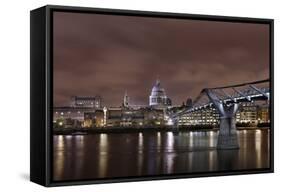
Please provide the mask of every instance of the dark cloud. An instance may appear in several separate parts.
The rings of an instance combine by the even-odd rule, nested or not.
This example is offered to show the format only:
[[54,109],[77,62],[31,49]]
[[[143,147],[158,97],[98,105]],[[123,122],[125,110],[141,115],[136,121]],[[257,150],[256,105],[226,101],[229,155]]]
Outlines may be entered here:
[[123,95],[126,90],[134,103],[139,104],[147,104],[151,89],[157,77],[161,80],[162,85],[175,104],[180,104],[189,97],[195,98],[203,87],[212,87],[264,79],[269,77],[269,26],[264,24],[237,23],[223,22],[167,19],[157,18],[101,15],[93,14],[70,13],[54,12],[54,99],[55,105],[67,105],[71,95],[100,95],[104,100],[105,104],[117,106],[121,103]]

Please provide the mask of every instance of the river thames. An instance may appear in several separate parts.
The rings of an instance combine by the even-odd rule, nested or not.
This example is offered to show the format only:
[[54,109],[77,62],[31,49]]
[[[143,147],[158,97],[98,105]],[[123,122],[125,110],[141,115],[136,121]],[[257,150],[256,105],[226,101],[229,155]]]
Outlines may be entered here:
[[109,133],[82,135],[54,135],[53,144],[53,181],[80,180],[136,176],[162,175],[219,171],[225,171],[242,170],[266,168],[270,168],[270,129],[238,130],[238,136],[240,149],[236,150],[216,150],[217,135],[218,131],[181,131],[176,133],[172,132],[151,132],[129,133]]

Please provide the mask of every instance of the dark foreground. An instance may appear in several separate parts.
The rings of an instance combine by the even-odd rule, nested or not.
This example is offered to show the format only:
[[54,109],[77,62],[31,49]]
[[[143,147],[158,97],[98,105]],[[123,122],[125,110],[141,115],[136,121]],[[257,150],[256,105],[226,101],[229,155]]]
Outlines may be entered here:
[[241,170],[265,168],[269,168],[270,158],[270,144],[269,139],[270,133],[269,129],[257,129],[253,130],[239,130],[238,134],[240,150],[216,150],[217,131],[181,131],[177,133],[169,132],[147,132],[118,134],[114,133],[106,133],[83,135],[55,135],[53,142],[53,167],[53,178],[55,181],[74,180],[80,180],[102,178],[137,176],[155,175],[204,172],[221,171]]

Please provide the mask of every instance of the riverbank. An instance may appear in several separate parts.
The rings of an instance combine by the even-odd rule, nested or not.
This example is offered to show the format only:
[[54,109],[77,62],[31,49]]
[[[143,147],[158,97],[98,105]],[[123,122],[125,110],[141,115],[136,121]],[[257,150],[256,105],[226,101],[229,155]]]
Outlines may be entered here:
[[[171,132],[188,131],[208,131],[212,130],[215,131],[219,130],[219,128],[210,126],[194,126],[178,127],[174,127],[168,126],[170,127],[113,127],[93,128],[54,128],[53,133],[55,135],[79,135],[88,134],[109,133],[127,133],[148,132],[168,132],[173,131]],[[248,130],[261,129],[265,129],[269,127],[237,127],[237,130]]]

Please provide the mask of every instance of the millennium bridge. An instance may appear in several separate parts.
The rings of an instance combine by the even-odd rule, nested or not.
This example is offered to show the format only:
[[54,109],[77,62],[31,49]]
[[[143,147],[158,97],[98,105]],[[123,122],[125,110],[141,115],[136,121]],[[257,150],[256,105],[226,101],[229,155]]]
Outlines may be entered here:
[[169,115],[172,120],[177,124],[178,119],[183,115],[197,111],[202,110],[209,108],[214,108],[218,111],[219,117],[219,131],[217,145],[217,149],[238,149],[239,147],[237,135],[236,123],[236,119],[235,117],[241,103],[258,101],[259,100],[270,100],[270,79],[245,83],[227,86],[221,87],[208,88],[204,88],[196,98],[193,103],[192,107],[187,108],[187,107],[177,112],[173,113]]

